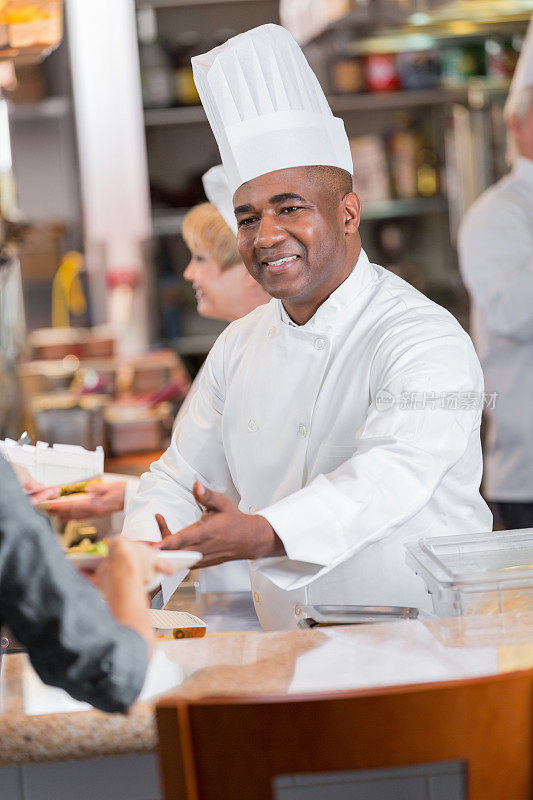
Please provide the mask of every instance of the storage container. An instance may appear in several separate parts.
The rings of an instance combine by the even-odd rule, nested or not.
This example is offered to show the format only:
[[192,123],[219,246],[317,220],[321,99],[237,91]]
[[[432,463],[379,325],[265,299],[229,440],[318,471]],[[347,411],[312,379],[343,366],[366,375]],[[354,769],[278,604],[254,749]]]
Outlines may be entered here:
[[427,538],[407,545],[406,562],[424,581],[431,596],[436,616],[443,617],[498,614],[505,612],[533,612],[533,529],[525,529],[465,535]]

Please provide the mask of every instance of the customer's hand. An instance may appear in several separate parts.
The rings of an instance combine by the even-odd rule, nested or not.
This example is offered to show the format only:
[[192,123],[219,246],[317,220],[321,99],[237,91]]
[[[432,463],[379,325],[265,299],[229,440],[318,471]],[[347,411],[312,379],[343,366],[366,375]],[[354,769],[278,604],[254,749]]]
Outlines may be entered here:
[[131,575],[131,581],[138,584],[143,588],[153,582],[157,574],[171,575],[175,570],[174,564],[158,556],[158,551],[144,543],[129,540],[123,537],[117,537],[110,540],[108,557],[104,559],[94,575],[94,582],[106,597],[109,591],[113,592],[113,586],[116,582],[118,577],[122,578],[128,574]]
[[111,482],[96,482],[88,484],[84,493],[63,497],[57,503],[51,502],[47,508],[47,514],[57,516],[61,521],[84,519],[95,517],[104,516],[123,509],[125,496],[126,481],[113,481]]
[[33,478],[28,469],[18,464],[12,463],[11,464],[16,476],[23,488],[28,493],[32,493],[29,497],[30,502],[34,505],[47,500],[58,498],[60,491],[59,487],[46,487],[41,483]]
[[156,571],[171,574],[174,567],[167,562],[158,562],[157,552],[144,544],[118,537],[110,541],[108,558],[103,561],[95,574],[93,581],[101,590],[111,611],[119,623],[135,630],[143,637],[151,650],[154,639],[154,633],[148,615],[144,612],[148,607],[148,596],[144,587],[154,578]]

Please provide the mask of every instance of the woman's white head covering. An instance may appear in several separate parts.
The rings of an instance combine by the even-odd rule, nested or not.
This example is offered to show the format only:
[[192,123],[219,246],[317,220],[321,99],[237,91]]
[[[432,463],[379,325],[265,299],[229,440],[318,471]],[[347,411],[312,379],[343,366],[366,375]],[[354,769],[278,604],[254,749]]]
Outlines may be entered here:
[[203,184],[205,193],[210,203],[214,205],[234,234],[237,235],[237,224],[233,208],[232,195],[229,189],[227,177],[223,165],[217,165],[208,170],[202,177]]
[[217,142],[228,181],[231,197],[240,185],[263,174],[290,167],[320,165],[339,167],[353,174],[353,166],[348,140],[342,119],[334,117],[318,81],[300,48],[290,33],[281,26],[268,23],[236,36],[222,45],[192,59],[194,78],[202,102]]

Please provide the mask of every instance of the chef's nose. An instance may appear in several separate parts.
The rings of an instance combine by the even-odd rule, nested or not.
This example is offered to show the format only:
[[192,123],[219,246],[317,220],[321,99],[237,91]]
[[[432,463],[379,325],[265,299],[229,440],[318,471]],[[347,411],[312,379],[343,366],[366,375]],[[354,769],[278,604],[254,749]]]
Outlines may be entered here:
[[275,214],[264,213],[261,218],[257,231],[254,244],[256,248],[269,248],[284,240],[286,233]]

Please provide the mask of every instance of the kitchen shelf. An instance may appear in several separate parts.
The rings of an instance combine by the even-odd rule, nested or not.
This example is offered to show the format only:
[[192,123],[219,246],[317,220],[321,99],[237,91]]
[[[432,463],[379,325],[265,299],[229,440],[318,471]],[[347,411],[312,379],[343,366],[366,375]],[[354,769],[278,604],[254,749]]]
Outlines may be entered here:
[[352,95],[329,95],[328,101],[334,113],[338,114],[365,111],[374,111],[384,109],[399,109],[437,105],[448,103],[466,102],[468,97],[467,86],[454,89],[445,89],[441,88],[422,90],[380,92]]
[[59,96],[54,97],[49,97],[37,102],[16,104],[11,102],[9,108],[9,113],[10,119],[14,122],[35,122],[41,120],[59,119],[68,116],[71,111],[71,105],[68,97]]
[[[333,112],[337,114],[366,111],[374,111],[384,109],[400,109],[454,103],[467,102],[468,96],[467,86],[454,89],[441,89],[385,92],[351,95],[331,95],[328,99]],[[174,126],[207,123],[207,118],[202,106],[194,106],[145,110],[144,118],[146,126]]]
[[[231,5],[249,3],[251,0],[137,0],[136,4],[137,8],[144,8],[148,7],[155,8],[182,8],[199,6],[222,5]],[[255,3],[264,2],[271,2],[271,0],[254,0]]]
[[192,124],[207,123],[207,119],[202,105],[188,106],[171,108],[153,109],[146,109],[144,114],[145,126],[151,126],[184,125]]
[[394,199],[377,202],[362,203],[362,209],[361,216],[362,222],[370,220],[427,215],[425,214],[442,213],[447,211],[448,205],[445,197],[441,196],[435,196],[427,198],[422,197]]
[[152,218],[152,227],[154,236],[164,236],[181,235],[183,220],[190,208],[177,208],[163,211],[154,211]]
[[[362,203],[362,221],[413,216],[420,216],[429,214],[446,212],[448,207],[446,199],[443,195],[426,198],[422,197],[395,199],[376,202]],[[190,209],[185,207],[161,211],[156,211],[153,215],[152,221],[153,233],[154,237],[180,235],[184,217]]]

